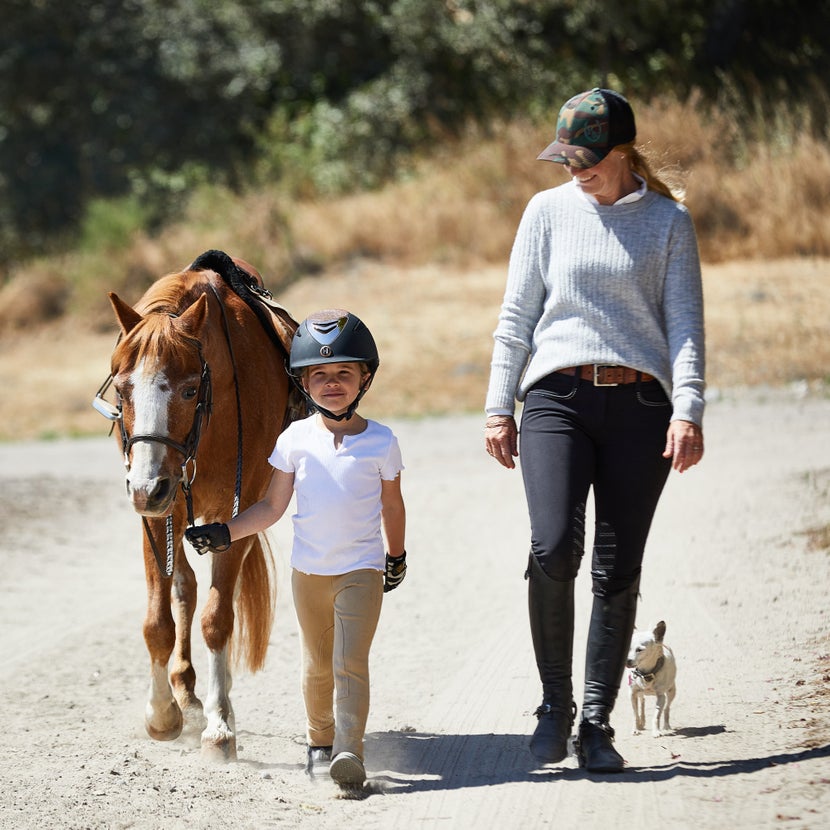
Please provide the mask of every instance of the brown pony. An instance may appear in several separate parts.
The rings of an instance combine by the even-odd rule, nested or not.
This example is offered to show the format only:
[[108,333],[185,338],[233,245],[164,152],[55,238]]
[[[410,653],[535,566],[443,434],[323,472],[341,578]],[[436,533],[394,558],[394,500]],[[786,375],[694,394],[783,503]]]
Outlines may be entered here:
[[[173,740],[185,727],[201,730],[202,754],[230,761],[236,757],[235,721],[229,695],[232,638],[251,672],[263,667],[271,629],[276,595],[271,552],[264,539],[256,536],[234,542],[228,552],[212,555],[210,588],[200,621],[209,656],[207,689],[204,706],[196,694],[190,639],[196,604],[196,578],[183,545],[184,528],[198,518],[203,522],[226,521],[262,497],[272,476],[267,460],[279,432],[286,425],[293,395],[284,364],[297,323],[262,290],[259,274],[244,262],[210,250],[182,272],[168,275],[154,283],[133,309],[114,294],[109,295],[121,332],[111,360],[111,377],[100,389],[93,405],[118,424],[116,432],[125,462],[127,493],[144,524],[143,547],[148,596],[144,635],[151,662],[151,684],[145,712],[145,729],[154,740]],[[103,399],[110,382],[115,385],[116,406]]]

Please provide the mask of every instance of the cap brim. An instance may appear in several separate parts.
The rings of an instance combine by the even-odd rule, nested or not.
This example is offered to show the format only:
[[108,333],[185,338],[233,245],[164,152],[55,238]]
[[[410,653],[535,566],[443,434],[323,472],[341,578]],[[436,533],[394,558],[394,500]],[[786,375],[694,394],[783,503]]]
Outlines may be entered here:
[[580,145],[568,144],[558,141],[554,141],[537,156],[537,160],[543,160],[567,165],[573,167],[584,169],[594,166],[604,159],[607,153],[600,150],[589,149]]

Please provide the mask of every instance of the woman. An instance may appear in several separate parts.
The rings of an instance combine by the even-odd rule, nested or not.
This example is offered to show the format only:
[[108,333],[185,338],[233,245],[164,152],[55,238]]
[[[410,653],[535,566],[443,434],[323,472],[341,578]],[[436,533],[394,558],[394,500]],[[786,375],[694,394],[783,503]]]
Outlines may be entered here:
[[488,453],[509,469],[518,455],[518,430],[514,419],[515,399],[524,400],[521,422],[521,464],[531,524],[531,547],[528,567],[530,628],[542,687],[542,702],[530,749],[539,760],[550,764],[564,760],[576,713],[572,685],[574,585],[584,549],[584,519],[589,488],[593,488],[596,520],[591,572],[593,599],[586,654],[585,685],[577,745],[581,765],[590,771],[619,772],[625,763],[614,747],[610,716],[618,693],[634,623],[643,554],[652,516],[671,467],[681,473],[699,462],[703,454],[704,334],[699,256],[691,216],[650,169],[634,145],[637,127],[628,100],[612,90],[595,88],[567,100],[559,112],[556,138],[538,158],[566,165],[572,181],[534,195],[524,212],[511,254],[506,291],[496,331],[486,409],[485,443]]

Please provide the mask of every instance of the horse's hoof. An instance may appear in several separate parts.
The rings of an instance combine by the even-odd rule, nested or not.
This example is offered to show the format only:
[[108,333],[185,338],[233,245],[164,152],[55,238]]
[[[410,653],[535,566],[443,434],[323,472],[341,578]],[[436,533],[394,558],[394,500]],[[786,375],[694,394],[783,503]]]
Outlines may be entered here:
[[189,695],[185,697],[176,697],[184,719],[184,730],[189,733],[201,734],[206,728],[206,719],[201,701],[194,695]]
[[237,760],[236,743],[235,738],[231,737],[223,740],[202,739],[201,746],[201,757],[208,762],[217,763],[226,763]]
[[206,725],[206,720],[203,711],[200,707],[190,707],[183,711],[184,723],[184,729],[183,731],[198,738],[204,730]]
[[145,722],[145,728],[148,734],[152,739],[160,741],[169,741],[177,739],[182,734],[184,719],[181,711],[176,701],[172,701],[162,714],[148,707]]

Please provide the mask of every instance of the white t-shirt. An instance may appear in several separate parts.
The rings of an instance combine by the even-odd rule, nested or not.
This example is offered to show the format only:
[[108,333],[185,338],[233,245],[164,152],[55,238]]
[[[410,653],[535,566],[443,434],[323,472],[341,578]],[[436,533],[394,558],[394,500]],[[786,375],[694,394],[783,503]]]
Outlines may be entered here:
[[372,420],[367,420],[367,428],[358,435],[345,435],[339,448],[335,448],[334,436],[320,424],[318,414],[290,424],[279,436],[268,462],[278,470],[294,474],[297,512],[292,516],[294,533],[291,566],[304,573],[323,575],[341,574],[364,568],[383,570],[385,566],[385,549],[381,529],[381,480],[394,480],[404,468],[397,439],[389,428]]

